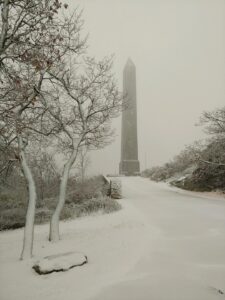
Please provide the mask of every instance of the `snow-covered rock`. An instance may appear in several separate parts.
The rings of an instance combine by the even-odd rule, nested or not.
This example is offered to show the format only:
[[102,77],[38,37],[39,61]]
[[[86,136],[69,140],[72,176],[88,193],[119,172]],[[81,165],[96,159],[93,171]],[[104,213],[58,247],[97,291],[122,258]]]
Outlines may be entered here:
[[39,274],[48,274],[53,272],[66,271],[72,268],[77,266],[81,266],[87,263],[87,257],[81,253],[75,252],[68,252],[66,253],[58,254],[45,257],[36,263],[33,267],[33,269]]
[[111,197],[114,199],[121,199],[122,197],[122,184],[120,179],[116,178],[117,179],[111,179]]

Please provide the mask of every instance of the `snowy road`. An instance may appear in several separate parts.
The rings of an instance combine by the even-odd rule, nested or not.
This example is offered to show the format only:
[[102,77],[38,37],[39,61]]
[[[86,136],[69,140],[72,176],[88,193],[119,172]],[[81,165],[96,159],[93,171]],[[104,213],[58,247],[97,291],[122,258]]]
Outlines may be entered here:
[[173,189],[163,184],[159,184],[151,182],[146,179],[132,178],[122,178],[123,184],[123,192],[125,196],[145,217],[150,228],[155,230],[150,230],[146,247],[145,253],[133,269],[118,283],[106,288],[95,297],[90,299],[102,300],[202,300],[225,299],[225,203],[224,199],[215,199],[205,196]]

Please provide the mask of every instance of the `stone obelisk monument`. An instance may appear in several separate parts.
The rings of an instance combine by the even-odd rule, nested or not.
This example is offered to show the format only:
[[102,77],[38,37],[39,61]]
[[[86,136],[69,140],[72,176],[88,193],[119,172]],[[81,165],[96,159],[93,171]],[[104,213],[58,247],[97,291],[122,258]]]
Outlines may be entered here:
[[124,69],[123,76],[123,89],[125,105],[125,108],[122,114],[122,123],[121,146],[121,159],[119,169],[120,174],[130,176],[134,175],[138,175],[140,171],[140,165],[138,159],[138,150],[137,127],[137,115],[136,92],[136,69],[134,64],[131,59],[128,59]]

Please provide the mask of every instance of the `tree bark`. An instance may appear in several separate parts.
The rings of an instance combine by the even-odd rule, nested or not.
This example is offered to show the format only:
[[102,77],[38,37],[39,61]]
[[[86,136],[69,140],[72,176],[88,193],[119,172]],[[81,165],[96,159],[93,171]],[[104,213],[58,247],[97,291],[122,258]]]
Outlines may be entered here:
[[18,140],[20,159],[21,167],[25,177],[27,183],[28,189],[28,205],[27,209],[25,225],[24,232],[23,247],[21,255],[21,260],[26,259],[28,259],[32,257],[33,244],[34,232],[34,224],[35,214],[36,200],[37,196],[36,195],[36,190],[35,185],[31,171],[27,163],[27,161],[24,149],[22,137],[19,134],[18,139]]
[[8,28],[8,22],[9,6],[9,0],[4,0],[1,14],[2,22],[2,28],[0,36],[0,55],[2,54],[4,47],[5,42],[6,40]]
[[50,223],[50,227],[49,240],[55,242],[56,242],[60,239],[59,228],[59,222],[61,213],[65,203],[66,193],[68,180],[70,171],[72,166],[76,159],[78,151],[77,149],[74,149],[69,159],[65,165],[64,166],[63,173],[61,178],[58,202],[55,210],[52,216]]

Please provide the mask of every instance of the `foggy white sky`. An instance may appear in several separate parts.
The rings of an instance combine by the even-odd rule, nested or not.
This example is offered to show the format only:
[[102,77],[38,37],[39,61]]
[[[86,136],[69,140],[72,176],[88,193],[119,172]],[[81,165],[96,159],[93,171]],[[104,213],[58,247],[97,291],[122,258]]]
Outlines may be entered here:
[[[89,53],[99,58],[115,53],[115,72],[120,88],[122,87],[122,71],[128,57],[132,58],[136,66],[137,78],[137,92],[139,147],[139,158],[142,169],[151,166],[163,163],[169,160],[187,144],[204,137],[202,128],[195,126],[203,110],[210,110],[225,105],[225,0],[80,0],[74,1],[67,1],[71,9],[78,5],[84,9],[85,33],[89,32]],[[120,157],[120,118],[114,121],[114,126],[117,130],[117,137],[114,143],[103,150],[96,151],[91,154],[91,173],[111,173],[118,172]]]

